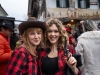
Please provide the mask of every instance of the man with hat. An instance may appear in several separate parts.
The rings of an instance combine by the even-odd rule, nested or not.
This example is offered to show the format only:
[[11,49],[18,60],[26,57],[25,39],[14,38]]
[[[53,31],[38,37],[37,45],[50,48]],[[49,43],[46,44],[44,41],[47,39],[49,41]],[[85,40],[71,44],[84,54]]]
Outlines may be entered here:
[[4,75],[8,62],[9,59],[12,53],[8,40],[8,37],[9,39],[13,32],[13,25],[11,21],[10,21],[5,20],[1,22],[0,25],[0,75]]

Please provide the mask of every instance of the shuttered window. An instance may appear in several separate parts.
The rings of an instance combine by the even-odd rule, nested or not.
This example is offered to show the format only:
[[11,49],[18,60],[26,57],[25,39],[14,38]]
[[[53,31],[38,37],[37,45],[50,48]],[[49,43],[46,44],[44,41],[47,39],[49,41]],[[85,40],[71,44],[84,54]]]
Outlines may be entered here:
[[69,0],[56,0],[56,6],[59,8],[69,8]]
[[100,10],[100,0],[98,0],[99,8]]
[[59,0],[56,0],[56,6],[59,7],[60,7],[60,3]]
[[90,0],[86,0],[86,8],[90,8]]
[[78,0],[78,8],[81,8],[81,2],[80,4],[81,0]]
[[78,0],[78,8],[90,8],[90,0]]
[[68,9],[70,5],[69,4],[69,0],[66,0],[66,6]]

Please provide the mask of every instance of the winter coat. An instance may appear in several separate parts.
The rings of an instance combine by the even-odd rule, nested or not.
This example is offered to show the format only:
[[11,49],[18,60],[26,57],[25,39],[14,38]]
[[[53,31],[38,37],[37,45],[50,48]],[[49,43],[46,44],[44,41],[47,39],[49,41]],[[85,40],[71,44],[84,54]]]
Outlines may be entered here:
[[78,41],[78,43],[75,49],[77,50],[75,51],[79,54],[81,54],[83,65],[81,68],[82,68],[82,75],[100,75],[100,31],[89,31],[87,32],[86,32],[80,35],[82,36],[79,36]]
[[0,32],[0,75],[4,75],[8,62],[8,61],[10,58],[12,52],[10,48],[10,46],[8,42],[8,37],[4,34]]

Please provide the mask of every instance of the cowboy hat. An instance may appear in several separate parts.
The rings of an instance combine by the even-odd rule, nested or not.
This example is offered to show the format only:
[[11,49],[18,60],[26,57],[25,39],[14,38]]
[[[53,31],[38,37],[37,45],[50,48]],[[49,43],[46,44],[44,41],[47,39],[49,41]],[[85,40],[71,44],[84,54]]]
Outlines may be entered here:
[[44,33],[46,29],[46,25],[45,22],[37,21],[36,18],[32,17],[29,17],[27,21],[23,22],[20,24],[19,24],[18,28],[21,35],[23,34],[26,29],[34,27],[32,28],[41,28],[43,32]]

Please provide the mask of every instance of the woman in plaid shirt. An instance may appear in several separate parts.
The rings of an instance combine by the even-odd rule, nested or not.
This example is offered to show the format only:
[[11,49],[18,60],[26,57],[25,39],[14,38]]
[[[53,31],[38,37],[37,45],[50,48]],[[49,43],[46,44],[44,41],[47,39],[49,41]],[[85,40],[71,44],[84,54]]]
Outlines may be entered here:
[[45,31],[45,29],[46,27],[44,22],[38,21],[35,20],[34,17],[31,17],[27,20],[29,21],[26,21],[20,24],[19,27],[19,32],[20,32],[24,42],[21,46],[14,51],[12,55],[10,61],[9,59],[9,63],[5,73],[5,75],[37,75],[38,71],[37,58],[37,51],[36,51],[40,46],[43,39],[43,34]]
[[[74,74],[77,75],[78,75],[79,71],[76,66],[77,64],[77,62],[75,58],[71,56],[73,55],[71,54],[70,52],[68,56],[70,56],[69,60],[65,55],[64,57],[64,37],[66,36],[68,41],[68,36],[66,34],[66,31],[64,27],[61,22],[57,19],[51,19],[46,22],[46,25],[47,29],[46,27],[45,40],[45,44],[47,48],[46,49],[41,51],[39,54],[40,55],[39,58],[39,70],[40,74],[38,75],[68,75],[66,74],[67,72],[67,67],[69,66]],[[68,61],[66,60],[67,58],[68,60]]]

